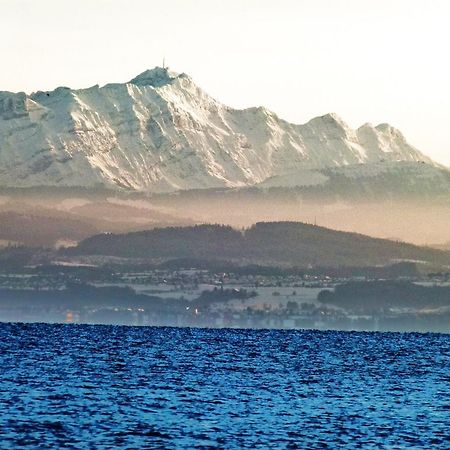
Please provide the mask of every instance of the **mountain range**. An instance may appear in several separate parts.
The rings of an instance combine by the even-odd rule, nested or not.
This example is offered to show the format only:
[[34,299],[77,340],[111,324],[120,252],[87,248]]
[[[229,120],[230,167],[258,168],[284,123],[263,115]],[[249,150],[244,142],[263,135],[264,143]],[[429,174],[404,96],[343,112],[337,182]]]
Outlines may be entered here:
[[301,125],[291,124],[265,108],[233,109],[214,99],[197,86],[189,76],[158,67],[142,73],[128,82],[73,90],[64,86],[48,92],[22,93],[0,92],[0,245],[17,244],[55,246],[72,244],[99,232],[125,233],[162,227],[212,223],[227,224],[238,228],[269,221],[303,221],[343,231],[353,231],[376,237],[441,246],[450,240],[450,170],[436,163],[408,143],[400,131],[387,124],[365,124],[354,130],[335,114],[326,114]]
[[447,189],[450,185],[450,171],[437,164],[407,142],[401,132],[388,124],[373,125],[365,124],[354,130],[335,114],[327,114],[300,125],[289,123],[263,107],[238,110],[224,105],[200,89],[188,75],[175,73],[166,68],[157,67],[142,73],[125,84],[118,83],[75,90],[62,86],[50,92],[20,93],[0,92],[0,186],[15,187],[53,186],[58,187],[103,187],[152,193],[164,193],[182,190],[217,188],[292,186],[315,186],[323,184],[334,174],[360,178],[407,169],[415,177],[444,181]]

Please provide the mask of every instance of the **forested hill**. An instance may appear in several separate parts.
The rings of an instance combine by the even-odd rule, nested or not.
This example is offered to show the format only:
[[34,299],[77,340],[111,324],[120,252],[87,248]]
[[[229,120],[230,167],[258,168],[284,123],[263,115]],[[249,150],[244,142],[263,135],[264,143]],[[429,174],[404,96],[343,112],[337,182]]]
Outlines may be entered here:
[[443,265],[450,265],[450,252],[382,239],[376,239],[360,234],[337,231],[313,225],[296,222],[261,222],[243,231],[220,225],[200,225],[189,227],[174,227],[124,234],[102,234],[91,237],[83,241],[76,247],[64,251],[70,255],[104,255],[134,258],[157,259],[193,258],[215,260],[231,260],[246,263],[263,263],[275,265],[316,266],[358,266],[385,264],[406,260],[423,261]]

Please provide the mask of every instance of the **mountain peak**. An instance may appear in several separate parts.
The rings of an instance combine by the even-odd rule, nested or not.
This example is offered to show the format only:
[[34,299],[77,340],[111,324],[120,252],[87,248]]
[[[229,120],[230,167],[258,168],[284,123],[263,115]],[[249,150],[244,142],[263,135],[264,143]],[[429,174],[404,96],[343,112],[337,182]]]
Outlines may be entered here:
[[400,131],[388,123],[380,123],[375,127],[378,131],[385,132],[393,132],[400,133]]
[[294,172],[375,162],[385,159],[392,161],[425,161],[426,157],[412,147],[392,127],[381,125],[359,134],[334,113],[318,117],[303,125],[295,125],[281,119],[263,107],[238,110],[223,105],[199,89],[188,75],[175,73],[164,67],[156,67],[133,78],[128,85],[116,83],[107,86],[76,90],[62,87],[50,92],[39,92],[29,96],[22,94],[0,94],[0,186],[95,186],[99,184],[120,188],[162,192],[188,189],[251,186],[270,178],[292,185],[306,181],[290,178]]
[[398,129],[387,123],[381,123],[375,127],[376,130],[391,138],[392,139],[397,139],[403,142],[407,142],[402,132]]
[[340,116],[335,113],[328,113],[324,115],[316,117],[310,120],[309,122],[318,122],[336,126],[344,128],[348,128],[348,126],[345,122]]
[[139,86],[147,86],[160,87],[171,83],[181,75],[172,71],[165,67],[155,67],[155,68],[147,70],[143,72],[131,80],[128,82]]

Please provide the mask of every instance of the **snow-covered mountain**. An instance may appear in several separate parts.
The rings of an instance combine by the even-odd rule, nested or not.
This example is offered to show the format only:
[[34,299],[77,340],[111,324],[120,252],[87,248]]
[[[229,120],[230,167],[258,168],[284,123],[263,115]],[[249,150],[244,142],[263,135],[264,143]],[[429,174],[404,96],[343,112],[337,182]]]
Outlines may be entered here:
[[318,117],[302,125],[288,123],[263,107],[238,110],[225,106],[197,87],[189,76],[158,67],[141,74],[127,83],[75,90],[62,87],[50,92],[37,92],[32,94],[0,92],[0,186],[26,187],[33,186],[98,186],[119,187],[152,192],[168,192],[180,189],[249,186],[261,183],[293,185],[291,174],[295,174],[295,183],[300,185],[320,182],[317,170],[329,168],[355,167],[357,172],[374,164],[379,169],[380,163],[387,163],[391,169],[394,162],[425,162],[428,167],[436,164],[409,144],[399,131],[387,124],[375,126],[366,124],[354,131],[334,113]]

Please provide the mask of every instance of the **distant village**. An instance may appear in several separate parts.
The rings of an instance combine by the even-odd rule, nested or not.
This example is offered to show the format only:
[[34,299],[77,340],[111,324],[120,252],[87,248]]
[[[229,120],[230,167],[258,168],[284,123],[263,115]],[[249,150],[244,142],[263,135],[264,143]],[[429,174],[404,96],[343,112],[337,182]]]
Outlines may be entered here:
[[52,265],[18,273],[0,273],[0,321],[45,322],[130,325],[137,326],[260,328],[335,330],[450,332],[450,285],[448,273],[429,274],[425,277],[395,281],[409,287],[432,287],[448,288],[448,305],[444,301],[407,306],[394,304],[377,307],[364,301],[363,296],[357,307],[336,304],[332,301],[324,301],[324,292],[333,292],[337,286],[353,283],[359,287],[372,282],[391,283],[385,280],[371,280],[364,277],[334,278],[327,275],[291,274],[290,275],[220,273],[192,268],[172,270],[115,271],[109,269],[84,266]]

